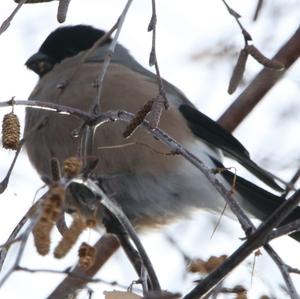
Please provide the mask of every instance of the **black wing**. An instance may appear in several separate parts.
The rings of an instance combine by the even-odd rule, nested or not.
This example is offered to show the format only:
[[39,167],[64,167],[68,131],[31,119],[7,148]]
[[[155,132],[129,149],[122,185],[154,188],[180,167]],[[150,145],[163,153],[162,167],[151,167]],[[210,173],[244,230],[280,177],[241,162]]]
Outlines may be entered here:
[[210,144],[215,146],[220,149],[226,154],[232,158],[236,160],[262,181],[269,186],[275,189],[275,190],[282,191],[282,189],[275,181],[271,174],[257,165],[256,163],[251,160],[248,152],[244,146],[231,134],[225,129],[207,116],[202,113],[196,109],[188,105],[182,105],[178,108],[187,121],[190,128],[195,135],[200,138],[204,141]]

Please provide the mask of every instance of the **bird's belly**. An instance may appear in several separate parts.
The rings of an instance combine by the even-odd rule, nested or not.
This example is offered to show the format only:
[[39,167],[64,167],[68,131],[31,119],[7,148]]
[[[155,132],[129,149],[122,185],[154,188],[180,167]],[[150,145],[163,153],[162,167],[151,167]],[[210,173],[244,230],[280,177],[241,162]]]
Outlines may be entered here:
[[217,212],[221,212],[225,206],[225,202],[214,188],[199,170],[190,165],[190,169],[186,172],[182,170],[176,173],[171,173],[167,176],[161,177],[156,176],[152,173],[136,174],[125,174],[110,178],[103,179],[104,187],[111,191],[113,198],[119,203],[130,220],[137,226],[150,226],[163,224],[171,222],[179,218],[185,218],[196,209],[200,208]]

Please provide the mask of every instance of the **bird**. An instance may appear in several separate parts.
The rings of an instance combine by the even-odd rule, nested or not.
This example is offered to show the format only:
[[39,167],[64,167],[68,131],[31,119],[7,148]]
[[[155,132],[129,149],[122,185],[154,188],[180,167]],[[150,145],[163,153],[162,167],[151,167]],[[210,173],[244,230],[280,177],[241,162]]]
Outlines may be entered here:
[[[94,137],[94,152],[98,162],[93,171],[94,177],[105,190],[109,190],[110,194],[121,207],[127,217],[137,229],[157,227],[188,217],[199,209],[207,210],[213,213],[221,213],[225,206],[225,201],[215,188],[199,170],[180,155],[170,154],[170,149],[139,126],[129,138],[123,138],[127,123],[119,121],[105,123],[97,127]],[[169,108],[163,112],[158,127],[173,138],[201,160],[210,169],[224,169],[216,174],[216,178],[230,191],[235,180],[233,196],[251,217],[255,217],[263,221],[283,203],[285,199],[264,189],[232,172],[223,166],[224,155],[231,158],[247,169],[262,182],[277,192],[283,191],[271,174],[259,166],[251,159],[248,151],[233,135],[213,120],[198,110],[177,87],[163,79],[162,81],[169,104]],[[29,100],[50,102],[79,109],[86,112],[90,111],[98,91],[96,83],[108,49],[112,41],[110,37],[103,43],[88,52],[97,40],[105,35],[105,31],[87,25],[61,26],[49,34],[36,53],[27,60],[25,65],[39,76],[37,84],[30,95]],[[79,139],[73,132],[79,128],[82,122],[76,118],[45,110],[26,108],[24,133],[27,137],[25,146],[30,161],[42,179],[51,177],[50,159],[55,158],[61,163],[69,157],[78,155]],[[101,111],[115,111],[124,110],[136,114],[146,102],[156,97],[158,92],[156,75],[138,63],[125,47],[117,43],[109,66],[103,82],[101,97]],[[77,188],[70,192],[68,204],[77,208],[85,214],[94,213],[94,208]],[[298,206],[281,224],[287,223],[298,218],[300,214]],[[48,123],[38,130],[33,130],[34,126],[46,118]],[[292,237],[300,241],[300,233],[293,233]],[[69,84],[62,88],[66,81]]]

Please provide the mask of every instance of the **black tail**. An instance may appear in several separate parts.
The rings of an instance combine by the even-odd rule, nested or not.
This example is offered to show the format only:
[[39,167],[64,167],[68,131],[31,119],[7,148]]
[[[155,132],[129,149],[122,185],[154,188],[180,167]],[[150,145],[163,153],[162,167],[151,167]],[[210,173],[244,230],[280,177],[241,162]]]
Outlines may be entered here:
[[[232,184],[233,180],[236,179],[235,190],[242,196],[244,200],[241,204],[246,211],[251,214],[255,217],[263,221],[269,217],[285,200],[284,198],[275,195],[240,177],[225,169],[220,173],[223,177],[228,183]],[[300,207],[297,207],[281,222],[279,226],[283,225],[295,220],[300,219]],[[291,237],[300,242],[300,232],[296,232],[289,235],[292,236]],[[220,168],[224,167],[220,162],[211,157],[216,167]]]

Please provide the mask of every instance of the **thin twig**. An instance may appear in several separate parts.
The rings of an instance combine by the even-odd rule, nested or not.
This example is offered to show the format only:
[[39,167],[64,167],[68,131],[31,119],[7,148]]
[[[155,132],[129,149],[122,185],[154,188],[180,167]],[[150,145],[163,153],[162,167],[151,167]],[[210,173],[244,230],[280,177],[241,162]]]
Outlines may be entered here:
[[225,0],[222,0],[226,7],[228,11],[234,18],[241,30],[244,38],[244,43],[245,43],[244,47],[241,51],[233,72],[231,77],[228,89],[228,93],[231,94],[236,90],[239,84],[243,77],[248,56],[252,56],[255,60],[264,66],[278,71],[282,71],[284,69],[284,65],[276,60],[268,58],[259,51],[253,44],[249,46],[249,41],[252,41],[252,37],[250,35],[246,30],[241,23],[239,19],[241,16],[229,6]]
[[286,284],[287,289],[291,299],[298,299],[300,298],[298,293],[293,282],[289,273],[289,268],[279,256],[271,247],[270,245],[268,245],[264,246],[265,249],[275,262],[281,273],[284,280]]
[[253,18],[253,21],[256,21],[257,20],[259,15],[261,11],[262,5],[263,7],[264,0],[258,0],[257,4]]
[[18,237],[17,236],[22,228],[23,228],[28,219],[27,213],[19,222],[11,234],[6,242],[0,246],[0,273],[2,269],[4,263],[9,249],[11,245],[17,242],[21,241],[22,240]]
[[125,20],[128,11],[131,4],[133,0],[128,0],[119,18],[117,23],[117,27],[115,35],[107,49],[103,64],[102,65],[101,71],[98,77],[98,82],[97,80],[98,87],[98,91],[97,96],[95,100],[92,111],[96,116],[101,110],[101,96],[104,78],[106,74],[108,67],[110,63],[116,47],[119,36]]
[[[117,22],[116,27],[116,31],[115,35],[106,51],[103,64],[97,80],[97,87],[98,91],[93,104],[92,105],[90,111],[90,116],[94,116],[98,115],[101,111],[101,98],[103,83],[106,74],[116,47],[118,39],[120,33],[130,6],[133,0],[128,0]],[[86,127],[82,136],[83,140],[82,144],[83,148],[81,149],[83,153],[83,157],[85,157],[93,155],[94,146],[93,145],[95,129],[94,127],[90,126]],[[89,162],[85,161],[85,164]]]
[[45,119],[43,119],[43,120],[33,126],[33,128],[21,139],[19,143],[18,148],[14,156],[14,158],[5,177],[0,183],[0,194],[4,192],[6,189],[8,185],[10,177],[15,165],[20,153],[23,146],[26,142],[29,136],[34,132],[41,129],[43,127]]
[[241,16],[234,10],[229,6],[225,0],[222,0],[228,11],[234,18],[240,28],[244,38],[245,44],[245,45],[249,44],[247,43],[252,40],[252,38],[251,36],[243,26],[240,21],[239,19]]
[[296,183],[300,176],[300,166],[294,175],[291,179],[289,183],[288,183],[286,188],[284,192],[281,196],[284,198],[288,195],[289,192],[293,190]]
[[[14,106],[21,106],[28,107],[34,109],[43,109],[51,111],[55,111],[57,113],[62,114],[66,114],[71,115],[83,120],[83,121],[87,122],[91,120],[89,113],[83,111],[69,106],[65,106],[55,103],[43,101],[23,100],[14,100],[13,103]],[[12,100],[7,100],[9,101],[0,101],[0,108],[8,107],[12,106]]]
[[148,31],[152,31],[152,46],[150,54],[149,64],[150,66],[154,65],[155,67],[156,76],[159,92],[158,98],[152,99],[154,100],[150,114],[149,122],[151,128],[157,128],[164,106],[166,110],[169,106],[165,90],[164,89],[163,82],[161,77],[157,58],[156,49],[156,32],[157,22],[156,5],[155,0],[152,0],[152,14],[150,22],[148,27]]
[[2,194],[6,189],[8,185],[10,177],[20,153],[23,145],[24,145],[25,140],[26,139],[22,138],[19,143],[18,148],[15,153],[12,163],[10,165],[9,169],[6,174],[6,175],[2,181],[0,183],[0,194]]
[[300,231],[300,219],[298,219],[281,226],[277,228],[275,229],[277,230],[272,231],[268,237],[269,241],[270,240],[286,235],[292,234],[292,233]]
[[[117,21],[108,32],[107,32],[93,44],[93,46],[84,53],[81,58],[75,69],[72,73],[68,79],[68,82],[66,82],[66,86],[67,85],[71,82],[75,75],[79,72],[82,65],[86,60],[99,46],[103,44],[109,39],[113,32],[117,29],[118,25],[118,21]],[[64,87],[63,92],[65,89]]]
[[287,265],[289,273],[290,272],[291,273],[300,274],[300,269],[295,268]]
[[150,22],[148,26],[148,32],[152,31],[152,45],[149,60],[149,66],[155,66],[156,77],[158,88],[158,94],[156,98],[150,99],[146,103],[141,110],[136,113],[136,117],[129,123],[123,135],[125,137],[129,137],[146,117],[149,113],[149,124],[152,129],[157,128],[162,113],[164,108],[167,109],[169,105],[168,102],[165,90],[164,91],[163,81],[161,77],[158,63],[157,59],[156,48],[156,29],[157,21],[156,8],[156,4],[155,0],[151,0],[152,4],[152,14]]
[[10,25],[11,22],[19,10],[22,6],[27,0],[20,0],[20,1],[9,17],[3,22],[0,28],[0,35],[7,30],[7,29]]
[[[84,280],[89,283],[100,283],[112,286],[116,286],[123,289],[127,290],[128,289],[128,285],[124,285],[116,281],[110,281],[100,278],[93,278],[90,276],[86,275],[82,273],[73,273],[70,267],[64,270],[45,269],[39,268],[41,269],[34,269],[26,267],[21,266],[17,266],[16,271],[21,271],[31,273],[39,273],[60,274],[66,274],[72,276],[70,277],[78,278],[82,280]],[[140,289],[132,287],[131,286],[131,290],[138,292],[140,291]]]

